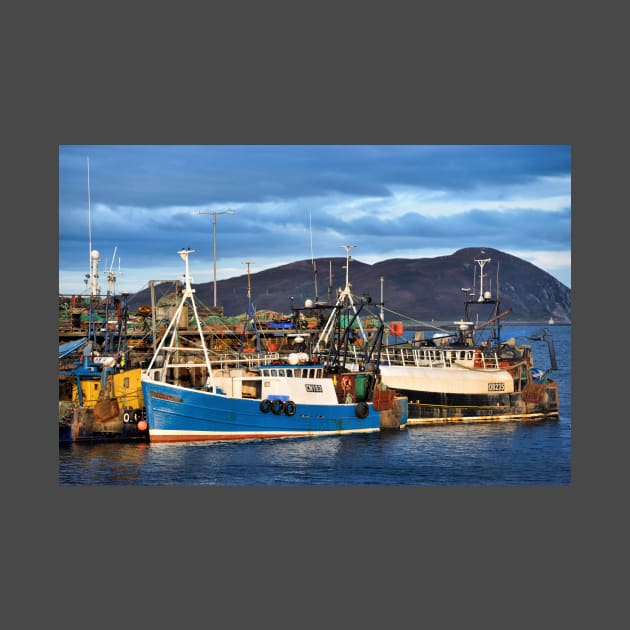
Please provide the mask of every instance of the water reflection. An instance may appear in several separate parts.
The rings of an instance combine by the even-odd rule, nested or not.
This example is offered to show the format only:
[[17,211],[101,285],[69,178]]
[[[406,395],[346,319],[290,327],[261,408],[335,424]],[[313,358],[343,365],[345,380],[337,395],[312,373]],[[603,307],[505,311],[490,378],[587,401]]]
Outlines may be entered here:
[[59,482],[62,486],[67,483],[77,483],[98,485],[103,483],[112,484],[118,484],[137,483],[141,478],[143,468],[148,460],[149,444],[143,442],[127,444],[79,444],[59,445]]

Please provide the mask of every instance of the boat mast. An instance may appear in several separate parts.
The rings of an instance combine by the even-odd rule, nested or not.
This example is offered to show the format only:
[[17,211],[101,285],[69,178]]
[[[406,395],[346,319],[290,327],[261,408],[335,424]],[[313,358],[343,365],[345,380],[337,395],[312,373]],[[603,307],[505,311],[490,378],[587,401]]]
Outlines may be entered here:
[[[479,315],[477,312],[477,325],[475,330],[479,330],[488,324],[492,324],[492,338],[497,348],[500,344],[500,326],[501,328],[500,318],[508,312],[499,315],[499,282],[498,278],[499,268],[499,264],[497,261],[497,295],[496,299],[492,299],[492,295],[490,290],[484,291],[483,282],[485,275],[483,271],[484,266],[491,261],[491,257],[484,259],[474,259],[474,262],[478,264],[480,269],[479,293],[477,298],[476,303],[494,304],[494,309],[493,316],[482,325],[479,325]],[[471,300],[466,302],[466,307],[465,312],[467,321],[471,321],[470,318],[469,306],[475,303],[475,290],[474,287],[471,296]]]
[[474,259],[479,264],[480,268],[480,286],[479,293],[478,302],[484,302],[483,279],[484,277],[483,268],[486,263],[490,262],[490,258],[485,259]]
[[184,305],[188,299],[191,303],[204,357],[205,364],[208,371],[207,384],[208,388],[213,386],[213,374],[203,331],[201,327],[201,322],[198,313],[194,296],[195,291],[192,287],[191,282],[191,277],[189,273],[189,255],[195,251],[191,249],[183,249],[177,252],[185,263],[185,285],[182,298],[166,330],[161,339],[159,344],[150,361],[147,371],[151,370],[159,353],[163,350],[170,333],[172,333],[170,345],[167,348],[168,352],[160,371],[160,380],[165,381],[171,357],[173,353],[178,349],[176,345],[177,327]]
[[384,322],[384,300],[383,285],[384,279],[382,275],[380,278],[380,316],[381,322]]
[[347,300],[358,322],[362,338],[367,343],[367,336],[364,331],[361,320],[357,317],[358,313],[354,303],[350,289],[351,285],[349,282],[349,265],[351,258],[349,255],[349,250],[357,246],[351,245],[342,246],[346,251],[346,264],[345,268],[346,272],[345,287],[339,292],[335,307],[332,311],[327,322],[322,330],[314,349],[314,353],[320,352],[320,345],[327,345],[330,336],[334,328],[337,312],[343,307]]
[[261,344],[259,332],[256,323],[256,314],[255,309],[251,300],[250,266],[253,262],[247,261],[242,264],[247,264],[247,290],[248,304],[246,317],[240,339],[241,350],[243,348],[246,332],[250,324],[256,336],[256,349],[259,354],[261,351]]
[[86,275],[86,284],[89,284],[90,301],[89,306],[88,337],[95,343],[92,347],[96,346],[97,336],[95,317],[96,298],[100,295],[100,289],[98,285],[98,266],[100,258],[100,253],[92,248],[91,219],[91,201],[90,178],[90,168],[89,157],[87,157],[87,184],[88,218],[89,263],[89,271]]

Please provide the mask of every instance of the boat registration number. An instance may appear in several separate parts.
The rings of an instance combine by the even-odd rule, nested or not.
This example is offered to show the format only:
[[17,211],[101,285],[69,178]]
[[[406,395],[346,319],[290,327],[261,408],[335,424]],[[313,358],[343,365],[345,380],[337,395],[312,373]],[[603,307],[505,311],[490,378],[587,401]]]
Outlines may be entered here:
[[306,391],[309,392],[322,392],[323,390],[321,385],[319,384],[305,384]]
[[505,391],[505,383],[501,382],[496,382],[498,383],[488,383],[488,391],[490,392],[494,392]]

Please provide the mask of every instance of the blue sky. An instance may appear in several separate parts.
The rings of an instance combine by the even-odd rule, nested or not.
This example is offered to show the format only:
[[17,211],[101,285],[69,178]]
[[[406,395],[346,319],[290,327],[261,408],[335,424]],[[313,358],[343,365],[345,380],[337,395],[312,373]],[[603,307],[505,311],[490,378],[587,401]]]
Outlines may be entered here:
[[391,258],[424,258],[450,254],[463,247],[491,247],[527,260],[571,287],[571,147],[567,145],[447,145],[439,146],[417,145],[312,145],[203,145],[60,145],[59,154],[59,293],[86,293],[85,276],[89,269],[89,245],[100,252],[99,281],[103,294],[107,289],[106,271],[116,270],[116,292],[135,292],[147,287],[149,280],[181,279],[183,265],[176,251],[186,246],[196,250],[189,263],[195,284],[213,280],[212,216],[193,213],[233,210],[235,214],[217,216],[217,280],[246,274],[248,260],[252,273],[298,260],[346,255],[342,245],[354,245],[352,257],[368,264]]

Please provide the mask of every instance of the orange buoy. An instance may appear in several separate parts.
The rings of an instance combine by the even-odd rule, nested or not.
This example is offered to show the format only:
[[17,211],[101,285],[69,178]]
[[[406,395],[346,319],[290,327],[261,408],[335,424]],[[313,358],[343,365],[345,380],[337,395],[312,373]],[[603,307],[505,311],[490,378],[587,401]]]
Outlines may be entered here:
[[390,323],[390,332],[392,336],[398,337],[403,336],[403,323],[400,321],[395,321]]
[[140,420],[137,425],[138,429],[138,430],[143,431],[147,429],[147,422],[144,420]]

